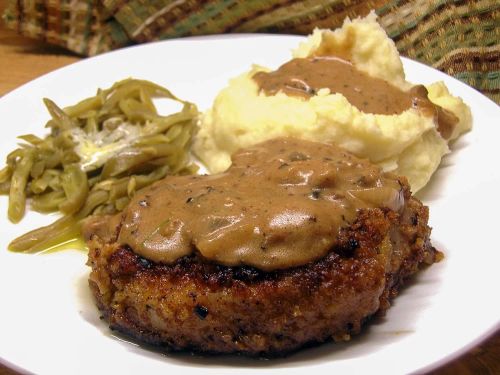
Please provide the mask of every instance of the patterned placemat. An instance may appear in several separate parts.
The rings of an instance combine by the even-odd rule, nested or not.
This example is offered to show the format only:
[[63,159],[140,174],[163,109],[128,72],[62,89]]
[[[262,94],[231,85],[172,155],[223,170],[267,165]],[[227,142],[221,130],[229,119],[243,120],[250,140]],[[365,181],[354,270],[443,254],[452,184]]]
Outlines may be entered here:
[[93,55],[128,45],[156,40],[187,36],[239,32],[256,32],[298,34],[309,34],[315,27],[335,28],[341,25],[345,17],[354,17],[367,14],[371,9],[375,9],[381,24],[396,44],[401,54],[434,67],[467,83],[491,98],[498,104],[500,99],[500,1],[496,0],[372,0],[152,0],[8,0],[8,5],[3,17],[7,26],[26,36],[41,39],[66,48],[81,55]]

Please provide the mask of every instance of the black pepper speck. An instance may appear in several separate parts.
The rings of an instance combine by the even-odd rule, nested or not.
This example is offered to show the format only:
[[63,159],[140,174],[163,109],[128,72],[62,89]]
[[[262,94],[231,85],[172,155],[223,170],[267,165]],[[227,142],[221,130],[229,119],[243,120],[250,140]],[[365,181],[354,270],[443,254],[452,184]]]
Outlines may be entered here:
[[152,263],[148,260],[144,258],[139,258],[139,264],[144,268],[148,269],[152,267]]
[[194,309],[194,313],[202,320],[203,320],[207,317],[208,313],[208,309],[205,307],[201,305],[196,305]]
[[318,200],[320,198],[321,190],[322,189],[317,188],[313,188],[311,192],[310,197],[314,200]]

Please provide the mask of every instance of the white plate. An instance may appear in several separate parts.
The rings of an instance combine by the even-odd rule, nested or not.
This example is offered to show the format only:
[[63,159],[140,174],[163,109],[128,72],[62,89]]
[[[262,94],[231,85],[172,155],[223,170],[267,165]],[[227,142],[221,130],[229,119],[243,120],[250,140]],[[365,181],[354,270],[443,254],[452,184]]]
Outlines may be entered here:
[[[55,218],[30,212],[20,224],[14,225],[6,220],[7,198],[0,196],[0,360],[12,366],[40,374],[146,373],[193,374],[201,370],[210,374],[249,373],[269,371],[291,374],[325,370],[334,373],[365,373],[375,369],[390,373],[406,373],[434,367],[455,357],[499,327],[500,303],[498,296],[500,251],[496,235],[498,231],[500,169],[496,164],[500,159],[498,143],[500,110],[494,103],[467,86],[437,71],[415,62],[403,60],[409,81],[427,83],[443,79],[453,93],[461,96],[473,108],[474,128],[454,145],[452,154],[446,157],[430,185],[420,196],[430,206],[433,243],[447,254],[445,260],[425,270],[406,286],[384,319],[377,319],[367,326],[364,333],[345,344],[327,344],[301,351],[287,358],[267,361],[233,357],[202,357],[185,354],[162,354],[122,340],[114,336],[100,319],[87,287],[86,255],[78,250],[39,256],[16,254],[6,251],[8,241],[27,230],[47,223]],[[32,132],[43,135],[42,127],[48,117],[40,98],[49,97],[62,107],[94,94],[98,87],[107,87],[116,81],[129,76],[150,80],[167,87],[180,97],[197,103],[202,110],[209,107],[216,93],[226,84],[228,79],[248,69],[253,62],[275,68],[290,57],[290,49],[295,47],[302,38],[286,36],[246,35],[231,37],[195,38],[138,46],[87,59],[39,78],[0,99],[0,156],[2,165],[8,151],[14,148],[16,135]]]

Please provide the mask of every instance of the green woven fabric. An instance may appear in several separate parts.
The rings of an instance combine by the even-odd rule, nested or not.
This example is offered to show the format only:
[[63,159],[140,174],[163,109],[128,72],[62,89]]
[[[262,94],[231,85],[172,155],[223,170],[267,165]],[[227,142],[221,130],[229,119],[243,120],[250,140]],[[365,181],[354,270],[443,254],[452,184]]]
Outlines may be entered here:
[[113,49],[132,44],[177,37],[235,32],[265,32],[295,34],[309,34],[315,27],[326,28],[335,28],[341,25],[345,17],[354,17],[367,14],[371,9],[375,9],[382,25],[396,44],[401,54],[434,67],[465,82],[500,104],[500,0],[472,0],[468,1],[448,0],[251,0],[50,0],[8,0],[8,6],[3,17],[8,27],[17,30],[24,35],[45,40],[83,55],[94,55]]

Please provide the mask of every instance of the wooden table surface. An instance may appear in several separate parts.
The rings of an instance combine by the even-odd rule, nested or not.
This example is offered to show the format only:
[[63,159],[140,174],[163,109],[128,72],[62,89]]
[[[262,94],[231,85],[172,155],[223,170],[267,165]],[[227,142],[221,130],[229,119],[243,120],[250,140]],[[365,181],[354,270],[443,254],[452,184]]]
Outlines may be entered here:
[[[0,97],[19,86],[55,69],[80,60],[81,58],[56,47],[51,46],[44,43],[35,41],[19,36],[14,32],[6,29],[0,21]],[[433,375],[500,374],[500,331],[486,341],[459,358],[432,373]],[[0,364],[0,375],[14,375],[18,373]],[[0,13],[4,11],[5,0],[0,0]],[[460,322],[456,321],[457,329],[460,329]]]

